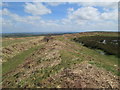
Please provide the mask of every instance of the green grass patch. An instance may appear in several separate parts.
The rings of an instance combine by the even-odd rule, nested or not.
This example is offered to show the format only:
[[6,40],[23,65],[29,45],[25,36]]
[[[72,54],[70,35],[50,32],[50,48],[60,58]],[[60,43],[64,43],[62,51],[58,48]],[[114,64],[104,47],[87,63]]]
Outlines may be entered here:
[[[88,61],[94,62],[95,65],[102,68],[106,69],[106,70],[111,72],[116,75],[120,75],[120,73],[117,71],[118,67],[119,63],[120,65],[120,58],[119,58],[114,55],[103,55],[97,52],[96,50],[88,48],[84,46],[83,46],[80,44],[76,42],[73,42],[73,44],[76,44],[79,48],[80,46],[80,51],[79,49],[75,51],[79,52],[79,53],[78,56],[80,56],[82,60],[83,58],[84,62],[85,60]],[[81,55],[79,55],[79,54],[83,54]],[[73,54],[75,54],[74,52]]]
[[20,53],[12,58],[6,62],[5,61],[2,65],[2,73],[4,74],[10,71],[15,69],[18,65],[24,62],[25,58],[27,58],[30,54],[42,46],[37,46],[32,48],[31,48],[21,53]]
[[[97,61],[108,64],[112,65],[119,64],[120,64],[120,58],[119,58],[114,55],[103,55],[97,52],[96,50],[88,48],[84,46],[83,46],[80,44],[76,42],[72,43],[74,44],[74,43],[79,47],[80,47],[81,50],[77,50],[78,52],[83,54],[84,55],[86,56],[84,57],[91,57],[93,61],[94,60]],[[83,59],[86,59],[86,58],[83,57]],[[91,59],[89,58],[88,58],[89,61]]]
[[112,33],[100,33],[96,35],[103,36],[108,36],[109,37],[113,36],[114,37],[118,37],[119,35],[119,33],[117,32],[113,33],[115,32],[110,32]]
[[106,69],[106,70],[111,72],[119,76],[120,76],[120,72],[118,72],[116,68],[112,66],[104,64],[99,62],[89,61],[89,64],[96,65],[97,67]]
[[59,36],[58,35],[57,40],[64,41],[66,39],[62,36]]
[[[117,70],[119,63],[120,65],[120,59],[117,57],[113,55],[102,55],[98,53],[94,50],[86,48],[86,50],[85,48],[83,52],[85,56],[86,54],[86,57],[91,57],[91,61],[96,62],[95,65],[102,68],[106,69],[106,70],[111,72],[117,75],[119,75],[120,73],[119,74]],[[113,65],[118,65],[116,67]],[[90,60],[90,58],[87,59]]]
[[32,40],[32,38],[26,38],[24,39],[19,39],[11,40],[7,40],[2,42],[2,47],[6,47],[13,44],[23,42],[25,42],[29,40]]

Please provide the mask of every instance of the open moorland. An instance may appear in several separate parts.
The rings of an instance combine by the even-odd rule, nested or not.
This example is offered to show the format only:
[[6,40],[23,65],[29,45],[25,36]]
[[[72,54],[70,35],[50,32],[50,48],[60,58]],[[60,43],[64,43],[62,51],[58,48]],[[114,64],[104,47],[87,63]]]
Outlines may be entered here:
[[84,33],[76,33],[72,34],[54,35],[37,36],[25,37],[3,37],[2,40],[2,60],[0,61],[2,64],[2,81],[1,83],[3,88],[111,88],[119,88],[120,82],[119,83],[120,70],[118,66],[120,62],[120,58],[119,54],[118,54],[120,50],[119,45],[120,42],[118,33],[112,32],[86,32]]

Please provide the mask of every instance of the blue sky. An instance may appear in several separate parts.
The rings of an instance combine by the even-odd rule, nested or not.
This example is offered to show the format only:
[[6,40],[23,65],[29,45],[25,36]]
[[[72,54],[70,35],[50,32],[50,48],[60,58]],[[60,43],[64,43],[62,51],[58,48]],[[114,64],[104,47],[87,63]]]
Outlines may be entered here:
[[75,32],[94,31],[117,31],[118,29],[118,25],[117,21],[118,15],[118,8],[117,3],[113,3],[109,2],[103,3],[81,3],[63,3],[57,2],[59,3],[53,2],[44,3],[38,2],[33,2],[29,3],[21,2],[8,2],[6,3],[2,3],[2,11],[1,9],[2,15],[2,31],[3,33],[20,32]]

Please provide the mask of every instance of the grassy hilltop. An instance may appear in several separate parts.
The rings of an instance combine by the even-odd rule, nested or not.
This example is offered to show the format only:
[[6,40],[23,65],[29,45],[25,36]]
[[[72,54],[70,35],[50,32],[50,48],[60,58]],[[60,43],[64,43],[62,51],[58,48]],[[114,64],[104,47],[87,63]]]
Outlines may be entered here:
[[2,82],[3,88],[119,88],[119,81],[118,79],[120,75],[118,65],[120,62],[120,58],[118,54],[119,48],[119,38],[118,33],[106,32],[88,32],[84,33],[67,34],[59,35],[43,36],[21,37],[7,37],[2,39],[2,62]]

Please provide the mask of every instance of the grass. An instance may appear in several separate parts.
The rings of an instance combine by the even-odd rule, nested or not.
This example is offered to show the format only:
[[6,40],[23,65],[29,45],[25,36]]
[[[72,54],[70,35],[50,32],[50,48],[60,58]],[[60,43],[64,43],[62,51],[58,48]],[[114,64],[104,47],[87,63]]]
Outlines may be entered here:
[[[118,63],[118,58],[112,55],[102,55],[97,52],[96,51],[83,46],[78,43],[68,40],[69,39],[65,40],[62,36],[57,38],[58,40],[63,41],[69,43],[74,48],[66,48],[65,50],[61,50],[60,53],[61,58],[61,62],[55,66],[52,66],[52,68],[49,64],[48,67],[42,68],[43,69],[38,69],[32,73],[31,72],[30,76],[22,80],[18,83],[13,83],[16,85],[10,85],[11,88],[11,86],[18,87],[23,87],[27,85],[29,86],[27,87],[42,87],[38,85],[43,82],[53,75],[57,74],[57,73],[66,68],[70,68],[76,64],[78,64],[82,62],[83,61],[88,61],[90,64],[95,65],[100,68],[103,68],[114,73],[115,74],[120,75],[120,73],[117,72],[117,68],[113,65],[117,65]],[[30,49],[18,54],[7,62],[3,63],[3,74],[4,74],[10,71],[15,69],[19,64],[22,64],[27,57],[36,50],[42,46],[37,46],[39,47],[30,48]],[[39,61],[38,59],[38,63],[42,63],[47,60],[44,60],[42,56]],[[8,77],[13,80],[10,81],[14,81],[15,77],[18,77],[18,74],[16,74],[14,78],[12,75]],[[51,84],[49,84],[49,87],[51,87]],[[68,49],[69,49],[69,51],[67,50]],[[56,85],[58,84],[57,82]],[[48,51],[47,53],[49,53]]]
[[[29,78],[25,78],[27,79],[22,81],[17,85],[20,85],[22,87],[25,85],[30,85],[30,87],[34,87],[34,84],[36,86],[41,82],[43,81],[41,80],[44,80],[53,75],[59,72],[63,69],[68,68],[75,64],[81,63],[83,61],[80,59],[74,59],[73,54],[73,53],[62,50],[60,52],[62,61],[61,62],[61,63],[55,66],[51,67],[49,66],[40,70],[37,70],[35,74],[32,74]],[[25,82],[26,81],[28,82]]]
[[[71,40],[66,41],[74,46],[72,49],[76,50],[76,51],[80,53],[69,52],[72,54],[68,55],[67,54],[67,50],[66,52],[62,52],[63,55],[65,60],[73,58],[74,56],[78,57],[84,61],[92,61],[96,63],[94,65],[98,66],[97,67],[106,69],[106,70],[111,72],[116,75],[120,75],[120,73],[117,71],[118,67],[119,63],[120,65],[120,58],[119,58],[114,55],[103,55],[99,53],[95,50],[91,49],[81,45],[81,44],[78,43],[73,41],[74,40],[69,41]],[[74,47],[78,47],[81,49],[75,49]],[[111,36],[116,36],[116,33],[113,35]],[[110,34],[107,35],[106,33],[106,36],[110,36]],[[105,36],[104,34],[103,36]]]
[[[120,75],[120,73],[117,71],[118,67],[119,63],[120,65],[120,58],[119,58],[114,55],[103,55],[94,50],[81,45],[80,44],[75,42],[77,46],[78,45],[80,47],[84,47],[82,48],[83,50],[82,51],[78,50],[76,50],[80,53],[82,53],[86,56],[82,57],[80,57],[84,60],[91,61],[88,63],[96,65],[97,67],[106,69],[106,70],[111,72],[117,75]],[[113,65],[118,65],[116,67]]]
[[9,40],[4,41],[4,38],[2,42],[2,47],[6,47],[13,44],[23,42],[25,42],[32,39],[30,38],[24,38],[26,39],[21,39]]
[[97,62],[90,61],[89,64],[96,65],[97,67],[106,69],[106,70],[111,72],[119,76],[120,76],[120,72],[118,72],[116,68],[112,66],[101,63]]
[[25,58],[27,58],[30,54],[42,46],[37,46],[32,48],[31,48],[21,53],[20,53],[12,58],[6,62],[5,61],[2,65],[2,73],[4,74],[10,71],[15,69],[18,65],[24,62]]
[[110,36],[117,37],[119,36],[119,33],[103,33],[105,34],[101,33],[97,35],[104,36],[109,36],[112,37]]
[[66,39],[62,36],[57,36],[57,40],[64,41]]

